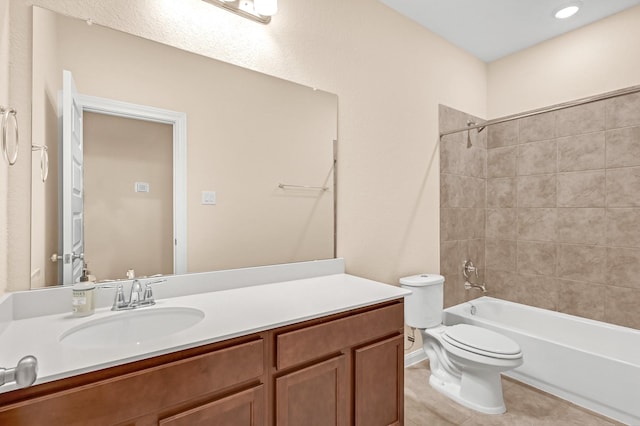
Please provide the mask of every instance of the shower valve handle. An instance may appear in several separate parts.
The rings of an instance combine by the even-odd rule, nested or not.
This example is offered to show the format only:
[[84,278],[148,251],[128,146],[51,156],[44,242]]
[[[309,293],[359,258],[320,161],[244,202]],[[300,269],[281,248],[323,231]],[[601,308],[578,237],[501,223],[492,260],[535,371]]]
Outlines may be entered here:
[[477,267],[474,266],[472,261],[471,260],[467,260],[463,262],[463,274],[465,278],[469,279],[471,274],[475,274],[475,277],[478,278],[478,271]]

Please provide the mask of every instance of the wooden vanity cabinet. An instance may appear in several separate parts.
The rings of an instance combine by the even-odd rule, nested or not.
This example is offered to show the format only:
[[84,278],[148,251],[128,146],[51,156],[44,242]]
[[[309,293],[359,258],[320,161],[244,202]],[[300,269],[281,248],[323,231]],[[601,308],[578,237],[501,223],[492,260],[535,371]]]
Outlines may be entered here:
[[272,415],[276,426],[309,425],[352,425],[375,426],[402,425],[404,392],[403,302],[397,301],[351,312],[347,315],[338,315],[278,329],[272,333],[275,358],[270,373],[275,379],[273,385],[273,406],[275,411]]
[[[187,424],[191,426],[219,424],[208,420],[212,417],[225,418],[234,417],[234,422],[218,423],[225,426],[263,426],[265,397],[264,384],[267,380],[265,359],[266,347],[266,333],[191,349],[44,384],[0,395],[0,425],[65,425],[177,425]],[[247,422],[240,421],[249,418]]]
[[256,426],[332,426],[351,425],[382,426],[403,424],[403,304],[401,300],[376,305],[209,345],[169,354],[6,393],[0,394],[0,425],[69,425]]

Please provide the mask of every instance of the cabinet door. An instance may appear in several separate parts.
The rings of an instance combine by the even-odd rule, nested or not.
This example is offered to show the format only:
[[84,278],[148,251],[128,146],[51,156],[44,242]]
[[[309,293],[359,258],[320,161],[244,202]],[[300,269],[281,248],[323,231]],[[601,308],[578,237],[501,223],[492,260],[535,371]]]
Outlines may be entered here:
[[355,426],[378,426],[403,425],[404,382],[403,357],[403,335],[395,337],[355,350],[355,387],[354,391],[355,399]]
[[263,384],[258,386],[232,395],[227,397],[195,408],[164,419],[159,422],[159,426],[196,426],[200,425],[215,426],[263,426],[265,421],[264,398]]
[[347,358],[345,354],[285,375],[276,379],[276,425],[281,426],[340,426],[348,424],[348,395]]

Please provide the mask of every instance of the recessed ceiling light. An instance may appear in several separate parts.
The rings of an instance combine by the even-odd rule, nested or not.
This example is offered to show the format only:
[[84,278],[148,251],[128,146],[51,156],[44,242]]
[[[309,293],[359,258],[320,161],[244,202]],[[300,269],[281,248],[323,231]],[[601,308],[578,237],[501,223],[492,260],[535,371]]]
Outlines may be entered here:
[[555,18],[560,19],[565,19],[570,17],[574,15],[580,10],[581,2],[575,2],[573,3],[567,4],[557,9],[554,13]]

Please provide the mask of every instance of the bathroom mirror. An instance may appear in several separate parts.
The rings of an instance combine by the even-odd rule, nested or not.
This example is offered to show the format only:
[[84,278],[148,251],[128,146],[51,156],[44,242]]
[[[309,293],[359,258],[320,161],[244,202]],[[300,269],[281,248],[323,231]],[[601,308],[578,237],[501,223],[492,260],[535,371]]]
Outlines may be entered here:
[[[199,272],[330,258],[334,257],[334,169],[337,132],[337,95],[293,83],[43,9],[34,6],[33,34],[31,288],[71,283],[77,279],[83,260],[98,281],[126,278],[127,270],[134,269],[136,276]],[[65,127],[83,136],[79,148],[83,165],[68,159],[61,142]],[[78,96],[70,105],[81,115],[64,122],[63,73],[68,70]],[[70,235],[77,248],[70,251],[61,242]],[[65,190],[77,198],[70,205],[63,200]],[[74,271],[70,276],[61,272],[66,261]],[[62,220],[72,211],[71,221]]]

